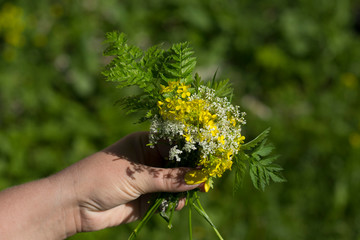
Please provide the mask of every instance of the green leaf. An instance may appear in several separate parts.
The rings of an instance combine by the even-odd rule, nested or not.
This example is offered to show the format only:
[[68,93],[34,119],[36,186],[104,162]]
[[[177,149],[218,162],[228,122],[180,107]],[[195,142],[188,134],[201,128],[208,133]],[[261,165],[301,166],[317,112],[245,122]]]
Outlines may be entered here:
[[261,147],[254,152],[253,155],[259,155],[263,157],[269,155],[274,149],[274,147],[272,146],[268,146],[264,147]]
[[195,79],[192,84],[194,88],[196,93],[198,93],[198,90],[200,86],[201,86],[203,82],[201,78],[198,73],[195,73],[195,75],[194,79]]
[[267,137],[269,133],[271,128],[268,128],[261,133],[254,139],[247,143],[242,145],[241,148],[243,151],[248,150],[249,150],[255,147],[260,143]]
[[271,144],[267,144],[267,140],[266,136],[268,135],[269,129],[267,129],[261,134],[256,138],[248,144],[247,149],[250,149],[256,147],[256,149],[251,152],[249,156],[250,172],[250,176],[252,181],[255,188],[259,189],[264,190],[267,185],[269,185],[271,180],[275,182],[282,182],[286,180],[280,175],[280,171],[284,170],[280,166],[273,163],[279,156],[269,156],[272,152],[274,148]]
[[275,157],[265,158],[266,159],[256,158],[252,158],[250,161],[250,176],[254,186],[258,189],[264,190],[267,184],[268,186],[271,180],[275,182],[282,182],[286,181],[280,174],[280,173],[283,169],[279,166],[275,164],[271,163],[278,157],[276,155]]
[[263,166],[267,166],[273,163],[273,161],[277,159],[279,156],[277,155],[278,156],[269,157],[262,160],[261,162]]
[[235,174],[234,185],[233,192],[235,193],[239,191],[243,183],[243,180],[245,176],[247,168],[247,164],[246,164],[248,157],[247,155],[242,152],[234,157],[233,162],[233,170]]
[[249,174],[254,186],[256,189],[260,189],[260,187],[261,183],[260,185],[261,180],[259,175],[258,170],[256,166],[251,166],[250,169]]
[[207,86],[215,90],[215,95],[219,97],[231,97],[233,93],[233,88],[229,81],[229,79],[227,79],[220,81],[215,81],[216,72],[215,74],[212,81],[207,83]]
[[281,182],[286,182],[286,179],[284,177],[279,174],[275,172],[269,172],[269,176],[271,177],[272,181],[280,183]]
[[168,50],[164,53],[164,57],[165,57],[163,61],[158,68],[159,74],[160,77],[167,82],[172,81],[177,81],[179,80],[184,81],[192,79],[192,73],[195,67],[196,63],[196,58],[192,56],[194,53],[189,46],[188,42],[181,43],[175,44]]

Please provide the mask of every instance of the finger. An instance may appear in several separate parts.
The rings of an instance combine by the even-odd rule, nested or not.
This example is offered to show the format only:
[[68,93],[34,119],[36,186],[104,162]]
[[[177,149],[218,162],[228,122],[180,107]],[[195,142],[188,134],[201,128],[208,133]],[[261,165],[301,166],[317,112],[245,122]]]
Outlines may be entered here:
[[112,145],[104,149],[103,152],[113,156],[116,156],[123,159],[127,159],[135,163],[142,164],[149,166],[156,167],[162,167],[164,164],[164,160],[168,158],[168,153],[170,149],[170,145],[162,142],[154,146],[148,146],[149,142],[149,132],[136,132],[131,134],[124,137]]
[[176,211],[180,211],[185,205],[186,203],[186,199],[187,198],[183,197],[179,199],[178,204],[176,208]]
[[197,188],[202,184],[189,185],[185,183],[184,177],[187,172],[192,169],[186,168],[168,168],[170,169],[158,168],[148,167],[147,171],[143,172],[143,177],[142,186],[139,186],[143,193],[160,192],[182,192],[191,190]]

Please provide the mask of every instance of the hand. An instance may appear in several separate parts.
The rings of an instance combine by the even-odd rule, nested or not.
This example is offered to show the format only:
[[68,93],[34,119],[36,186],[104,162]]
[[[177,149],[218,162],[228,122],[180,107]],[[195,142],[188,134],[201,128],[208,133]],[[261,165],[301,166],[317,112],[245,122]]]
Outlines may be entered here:
[[[148,133],[143,132],[129,135],[111,146],[80,161],[58,173],[49,177],[10,188],[0,192],[0,235],[2,239],[63,239],[78,232],[93,231],[133,221],[142,217],[146,211],[151,193],[158,192],[183,192],[202,186],[200,185],[187,185],[184,180],[184,175],[190,169],[182,168],[165,169],[159,167],[163,166],[162,148],[152,149],[146,146],[148,142]],[[184,205],[184,200],[181,200],[178,209]]]
[[[77,224],[76,232],[93,231],[134,221],[142,217],[145,213],[149,205],[150,193],[159,192],[182,192],[194,189],[200,185],[187,185],[184,180],[185,173],[191,169],[184,168],[168,169],[160,168],[163,164],[164,160],[162,150],[167,154],[166,149],[154,148],[147,147],[148,139],[148,133],[144,132],[140,132],[129,135],[107,148],[75,164],[64,171],[59,173],[59,175],[69,175],[72,179],[77,202],[79,207],[75,217]],[[179,204],[178,209],[181,209],[184,205],[184,198]]]

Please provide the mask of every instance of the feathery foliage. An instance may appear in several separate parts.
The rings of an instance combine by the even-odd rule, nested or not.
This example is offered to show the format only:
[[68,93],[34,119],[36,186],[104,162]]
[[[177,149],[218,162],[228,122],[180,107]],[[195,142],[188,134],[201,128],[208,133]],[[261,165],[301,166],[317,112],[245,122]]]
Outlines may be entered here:
[[274,148],[271,144],[267,144],[267,137],[270,132],[270,128],[267,128],[253,140],[241,146],[242,151],[237,155],[234,161],[235,178],[234,191],[238,191],[243,181],[247,169],[249,166],[249,171],[252,182],[255,188],[264,190],[267,184],[268,186],[271,180],[275,182],[286,182],[285,178],[280,173],[283,169],[278,165],[273,163],[279,156],[270,156]]
[[158,90],[161,86],[173,81],[180,81],[187,84],[192,78],[192,74],[196,65],[196,58],[192,56],[194,53],[187,42],[175,44],[168,50],[161,49],[159,45],[154,46],[145,51],[133,45],[128,45],[125,33],[111,32],[106,35],[107,40],[104,42],[109,45],[104,52],[104,56],[112,56],[114,57],[102,73],[105,76],[107,81],[115,82],[119,88],[134,86],[139,87],[142,91],[140,94],[129,97],[125,97],[119,100],[120,105],[130,112],[144,110],[148,111],[147,117],[151,117],[151,110],[155,108],[157,101],[162,100],[163,96],[158,94]]

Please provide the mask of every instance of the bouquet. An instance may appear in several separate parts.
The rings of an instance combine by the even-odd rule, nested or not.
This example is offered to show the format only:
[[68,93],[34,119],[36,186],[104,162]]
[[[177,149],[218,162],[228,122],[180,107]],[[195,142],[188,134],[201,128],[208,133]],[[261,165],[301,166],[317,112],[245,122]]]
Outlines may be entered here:
[[[211,81],[204,82],[198,74],[193,74],[196,63],[193,51],[187,42],[174,44],[168,49],[163,49],[161,45],[154,46],[145,51],[133,45],[128,44],[125,34],[116,32],[107,33],[107,41],[108,46],[104,52],[105,56],[113,56],[112,60],[106,67],[103,74],[108,81],[116,82],[119,88],[136,86],[141,90],[139,94],[122,98],[118,101],[129,112],[143,111],[140,121],[150,121],[150,138],[148,146],[153,147],[160,141],[167,141],[171,147],[169,151],[167,167],[189,167],[194,169],[186,174],[185,179],[186,183],[191,184],[205,183],[203,188],[206,192],[213,188],[213,180],[221,177],[225,171],[232,170],[235,174],[234,189],[238,191],[247,170],[255,187],[263,190],[271,181],[278,182],[285,181],[280,172],[283,168],[273,163],[277,156],[270,156],[274,147],[267,143],[267,136],[271,130],[267,129],[251,141],[245,143],[245,137],[242,133],[242,127],[246,124],[245,113],[240,111],[239,107],[231,104],[233,90],[228,80],[216,81],[216,73]],[[189,238],[192,239],[191,222],[191,215],[193,209],[201,215],[213,228],[219,239],[223,239],[202,206],[196,189],[185,193],[160,193],[153,200],[148,211],[128,239],[134,239],[146,222],[157,212],[168,222],[168,228],[172,228],[172,218],[178,202],[181,197],[186,196],[186,205],[189,210]]]

